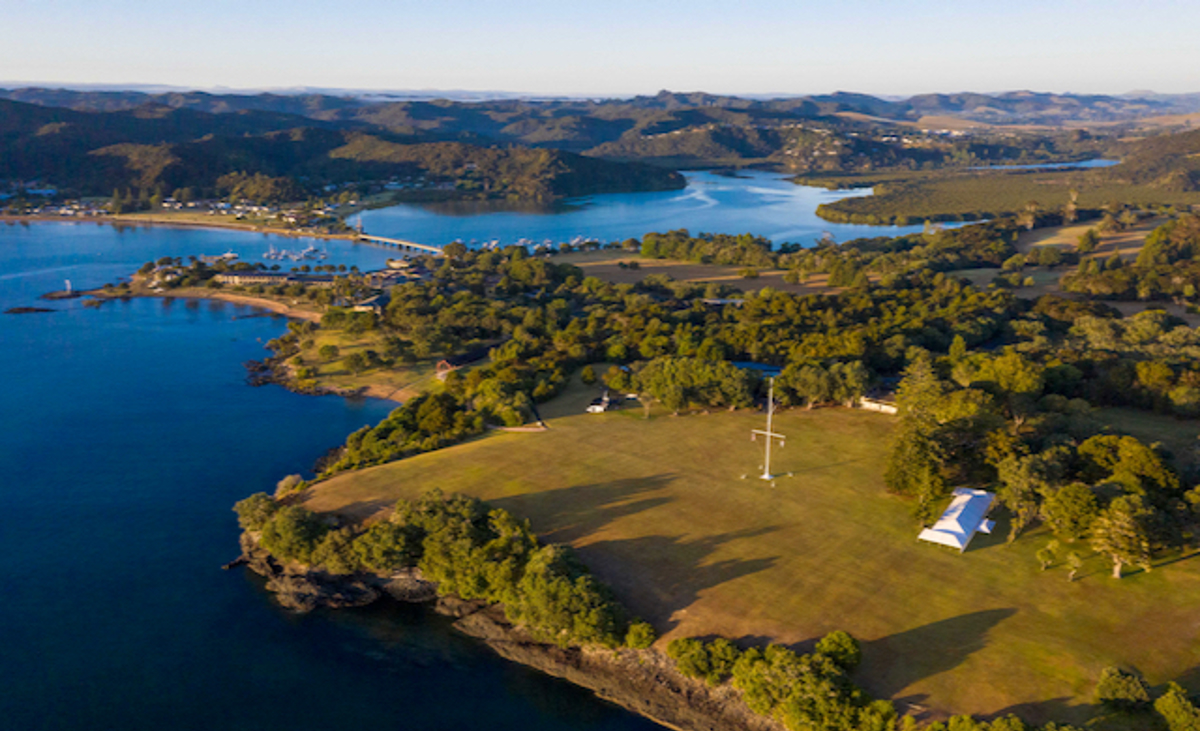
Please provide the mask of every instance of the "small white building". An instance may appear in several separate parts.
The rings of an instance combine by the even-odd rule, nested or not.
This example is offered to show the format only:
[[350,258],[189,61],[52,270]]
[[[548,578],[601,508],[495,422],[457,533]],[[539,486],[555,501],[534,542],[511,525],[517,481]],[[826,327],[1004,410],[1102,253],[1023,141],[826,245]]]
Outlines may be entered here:
[[586,413],[603,413],[613,407],[607,389],[601,397],[592,400],[586,409]]
[[993,494],[985,491],[966,488],[958,488],[953,491],[954,497],[950,505],[936,523],[932,527],[924,529],[918,536],[919,540],[942,544],[956,548],[962,553],[977,532],[991,533],[995,521],[988,520],[987,515],[996,499]]
[[859,399],[857,406],[862,409],[893,415],[898,414],[898,407],[895,402],[881,398],[863,397]]

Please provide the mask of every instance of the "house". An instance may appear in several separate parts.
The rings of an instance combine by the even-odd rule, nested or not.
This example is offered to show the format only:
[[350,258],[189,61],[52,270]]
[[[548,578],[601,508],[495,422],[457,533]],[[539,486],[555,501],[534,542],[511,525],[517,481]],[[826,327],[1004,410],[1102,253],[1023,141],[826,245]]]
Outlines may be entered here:
[[919,535],[917,539],[954,547],[963,553],[977,531],[991,534],[995,521],[988,520],[987,515],[994,503],[995,498],[994,494],[981,490],[966,488],[958,488],[953,491],[954,497],[948,508],[933,526],[925,529]]
[[898,414],[898,406],[896,402],[896,395],[893,389],[896,384],[890,379],[883,379],[884,383],[881,387],[875,388],[863,395],[857,403],[857,408],[893,415]]
[[615,408],[615,404],[610,400],[609,393],[606,389],[603,395],[592,400],[586,409],[586,413],[603,413],[611,408]]
[[893,415],[898,414],[898,406],[894,401],[865,396],[858,401],[858,407],[862,409]]
[[448,357],[440,361],[436,365],[436,372],[438,380],[444,380],[447,374],[464,366],[484,359],[489,355],[492,345],[484,345],[475,348],[464,353]]
[[390,300],[390,296],[385,293],[380,293],[356,302],[351,306],[351,310],[355,312],[371,312],[377,315],[382,316]]

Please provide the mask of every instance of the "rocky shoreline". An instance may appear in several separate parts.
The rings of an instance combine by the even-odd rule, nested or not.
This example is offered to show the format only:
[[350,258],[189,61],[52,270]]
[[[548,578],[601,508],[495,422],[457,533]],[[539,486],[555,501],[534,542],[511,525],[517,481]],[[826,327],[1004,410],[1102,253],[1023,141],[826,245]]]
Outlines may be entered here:
[[276,385],[298,394],[319,396],[332,395],[348,398],[376,398],[403,403],[400,399],[394,398],[401,388],[388,389],[365,386],[354,388],[344,388],[324,386],[301,387],[291,373],[283,358],[273,356],[260,361],[254,360],[246,361],[243,365],[247,371],[247,382],[252,386]]
[[266,588],[274,593],[281,605],[293,611],[305,612],[320,608],[348,608],[368,605],[387,596],[401,602],[434,603],[435,612],[455,618],[454,628],[485,643],[500,656],[593,691],[598,696],[676,731],[785,731],[781,723],[751,711],[742,700],[741,693],[728,684],[713,687],[680,674],[670,659],[654,648],[646,650],[564,647],[538,642],[525,631],[507,622],[502,607],[438,594],[436,584],[425,580],[416,568],[385,576],[336,577],[299,566],[282,564],[258,545],[254,535],[245,532],[241,539],[242,555],[224,568],[243,566],[267,579]]

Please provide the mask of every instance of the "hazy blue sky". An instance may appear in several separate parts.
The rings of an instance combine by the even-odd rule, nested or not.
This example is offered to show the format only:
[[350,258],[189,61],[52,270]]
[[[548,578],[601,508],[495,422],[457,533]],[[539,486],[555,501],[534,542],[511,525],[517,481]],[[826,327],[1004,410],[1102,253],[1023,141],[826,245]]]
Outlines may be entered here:
[[243,88],[314,86],[350,88],[503,90],[534,93],[611,94],[652,93],[662,88],[730,93],[814,93],[849,90],[880,94],[1024,89],[1108,93],[1150,88],[1162,92],[1200,91],[1200,1],[1081,0],[987,2],[919,0],[723,1],[621,0],[568,1],[366,0],[339,3],[328,0],[203,0],[183,4],[130,0],[3,0],[0,16],[0,82],[141,83]]

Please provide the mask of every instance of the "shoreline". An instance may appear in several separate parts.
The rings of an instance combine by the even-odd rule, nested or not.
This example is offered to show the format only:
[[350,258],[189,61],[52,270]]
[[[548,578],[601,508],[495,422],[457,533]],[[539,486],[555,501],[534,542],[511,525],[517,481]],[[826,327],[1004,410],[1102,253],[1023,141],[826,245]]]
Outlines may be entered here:
[[425,580],[417,569],[407,569],[390,576],[370,573],[341,578],[295,566],[281,564],[247,532],[240,537],[241,556],[222,568],[229,569],[242,566],[266,579],[266,587],[282,607],[302,614],[312,610],[362,607],[386,597],[399,602],[431,605],[434,612],[454,619],[452,628],[481,642],[504,659],[585,688],[602,699],[675,731],[787,731],[783,724],[770,717],[757,714],[746,705],[741,693],[728,682],[713,687],[699,679],[684,677],[662,650],[594,647],[565,647],[541,642],[506,620],[502,607],[437,593],[436,584]]
[[287,229],[236,224],[219,221],[208,222],[190,221],[174,221],[167,219],[149,217],[115,216],[75,217],[37,214],[29,215],[10,215],[0,214],[0,223],[63,223],[120,226],[142,226],[162,228],[174,228],[231,231],[279,236],[286,238],[307,238],[323,240],[334,240],[357,241],[357,234],[336,234],[309,232],[298,232]]
[[[153,298],[204,301],[215,300],[239,306],[255,307],[286,318],[311,322],[320,324],[321,313],[291,306],[273,300],[215,290],[191,288],[177,291],[140,291],[116,294],[99,289],[81,291],[80,295],[89,297],[98,302],[128,298]],[[319,387],[314,390],[297,389],[291,379],[278,377],[274,371],[280,364],[274,362],[272,356],[261,361],[264,375],[259,376],[255,381],[260,384],[271,383],[281,386],[292,392],[307,395],[336,395],[345,398],[371,398],[403,404],[405,400],[398,396],[407,389],[409,384],[394,386],[378,384],[369,384],[356,389],[342,389],[330,387]]]
[[285,317],[319,323],[321,317],[320,313],[291,306],[277,301],[241,294],[235,294],[218,290],[204,291],[194,288],[176,291],[142,291],[114,294],[100,289],[84,290],[79,294],[103,301],[130,298],[155,298],[166,299],[217,300],[233,304],[260,308]]

